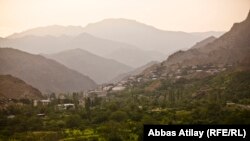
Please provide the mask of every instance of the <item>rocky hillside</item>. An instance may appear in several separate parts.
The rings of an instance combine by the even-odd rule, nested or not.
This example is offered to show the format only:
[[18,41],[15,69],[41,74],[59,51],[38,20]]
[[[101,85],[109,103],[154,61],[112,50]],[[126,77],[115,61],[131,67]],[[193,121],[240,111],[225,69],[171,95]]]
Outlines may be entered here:
[[200,78],[215,74],[219,72],[224,71],[233,67],[249,69],[250,59],[249,57],[250,55],[250,12],[248,16],[243,22],[234,24],[230,31],[226,33],[217,39],[213,38],[209,38],[202,41],[197,44],[186,51],[178,51],[168,57],[168,59],[157,65],[152,66],[144,70],[141,74],[137,76],[137,80],[144,80],[146,81],[154,79],[163,78],[171,78],[178,79],[183,77],[188,78],[194,78],[192,77]]
[[153,61],[150,62],[140,67],[126,73],[121,74],[116,77],[112,80],[109,82],[113,83],[117,83],[117,82],[129,79],[129,77],[133,77],[141,73],[147,68],[152,66],[158,63],[159,62]]
[[210,43],[211,43],[216,40],[216,37],[212,36],[209,37],[201,41],[196,43],[192,48],[195,49],[201,48],[205,46]]
[[185,65],[189,65],[210,64],[208,63],[217,64],[236,64],[242,62],[246,57],[250,55],[250,12],[248,16],[243,22],[239,23],[235,23],[229,32],[226,33],[219,38],[207,44],[203,45],[203,47],[194,47],[191,49],[187,51],[180,51],[170,56],[167,60],[163,62],[163,65],[168,66],[175,65],[173,64]]
[[8,99],[37,99],[35,100],[44,98],[43,97],[41,93],[38,89],[35,88],[30,85],[29,85],[20,79],[12,76],[10,75],[0,75],[0,97]]

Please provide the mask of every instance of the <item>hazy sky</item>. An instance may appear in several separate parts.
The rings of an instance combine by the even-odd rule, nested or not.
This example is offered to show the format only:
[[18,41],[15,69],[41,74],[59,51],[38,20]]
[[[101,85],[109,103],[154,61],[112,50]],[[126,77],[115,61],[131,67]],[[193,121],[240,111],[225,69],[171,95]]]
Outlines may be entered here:
[[234,22],[239,22],[245,19],[250,8],[250,0],[0,0],[0,36],[4,37],[15,32],[19,32],[31,28],[39,26],[44,26],[57,24],[58,25],[79,25],[84,26],[89,23],[99,21],[108,18],[123,18],[132,19],[154,26],[159,29],[190,32],[205,31],[228,31]]

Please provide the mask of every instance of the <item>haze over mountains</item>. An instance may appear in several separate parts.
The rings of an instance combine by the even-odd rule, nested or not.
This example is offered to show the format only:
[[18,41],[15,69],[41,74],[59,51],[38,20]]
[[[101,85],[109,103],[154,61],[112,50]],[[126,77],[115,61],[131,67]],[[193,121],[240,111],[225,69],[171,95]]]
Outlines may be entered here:
[[166,31],[158,29],[152,26],[147,25],[133,20],[123,19],[107,19],[100,22],[90,24],[85,27],[84,31],[97,37],[123,42],[136,46],[141,49],[148,50],[153,50],[164,53],[164,54],[168,55],[172,53],[177,50],[183,49],[187,49],[195,43],[209,36],[221,36],[220,32],[215,32],[193,33],[188,33],[177,31]]
[[[248,16],[243,22],[234,24],[230,31],[221,36],[220,38],[216,39],[212,42],[205,44],[201,47],[197,48],[194,47],[187,51],[183,52],[179,52],[170,56],[168,60],[164,63],[167,65],[169,65],[177,63],[184,65],[201,64],[206,64],[210,63],[215,64],[236,64],[241,62],[245,60],[250,54],[250,21],[250,12]],[[177,62],[175,61],[178,60]]]
[[31,35],[36,36],[54,36],[58,37],[63,35],[68,36],[76,36],[82,33],[83,32],[83,28],[80,26],[68,26],[52,25],[53,26],[39,27],[27,30],[23,32],[19,33],[15,33],[7,37],[8,38],[20,38]]
[[133,67],[139,67],[151,61],[161,61],[167,58],[168,55],[180,49],[186,49],[201,40],[209,36],[218,36],[224,32],[189,33],[172,31],[165,31],[133,20],[121,19],[107,19],[96,23],[90,24],[85,27],[75,26],[68,26],[66,27],[57,25],[45,27],[40,27],[28,30],[20,33],[16,33],[6,38],[0,40],[0,46],[16,48],[30,53],[34,53],[38,54],[43,53],[47,54],[60,52],[66,50],[80,48],[100,56],[113,59],[120,62]]
[[[167,31],[161,30],[151,26],[131,20],[123,19],[107,19],[84,27],[76,26],[61,26],[57,25],[45,27],[40,27],[28,30],[20,33],[16,33],[6,38],[0,38],[0,47],[9,47],[18,49],[18,50],[6,48],[2,48],[0,52],[1,53],[0,60],[1,67],[0,74],[10,74],[23,80],[27,83],[37,88],[44,93],[55,92],[65,92],[80,91],[95,88],[96,83],[100,84],[122,80],[121,76],[127,77],[137,74],[142,71],[143,65],[148,66],[148,63],[154,61],[162,61],[171,53],[181,49],[186,49],[203,39],[212,36],[220,36],[223,32],[186,33],[185,32]],[[32,54],[43,54],[47,59],[39,55]]]
[[150,62],[144,65],[133,70],[119,75],[114,78],[109,82],[114,83],[115,83],[128,79],[130,77],[136,76],[137,75],[141,73],[146,69],[150,67],[159,63],[160,62],[153,61],[151,62]]
[[[63,35],[59,37],[49,35],[43,36],[35,36],[31,35],[18,38],[10,39],[11,38],[3,39],[0,43],[1,46],[10,47],[16,48],[30,53],[41,54],[39,53],[48,54],[55,53],[67,50],[79,48],[90,52],[97,55],[107,58],[113,59],[120,62],[133,67],[137,67],[143,65],[148,62],[155,59],[157,60],[161,60],[166,57],[164,54],[156,52],[150,52],[139,49],[135,46],[124,43],[98,38],[91,35],[87,33],[82,33],[77,36],[65,36]],[[122,52],[122,56],[115,54],[118,52]],[[142,60],[141,61],[140,57],[145,59]],[[130,61],[132,57],[133,61]],[[130,53],[133,52],[133,54]]]
[[220,37],[216,39],[213,37],[208,38],[198,43],[186,51],[179,51],[169,56],[167,60],[164,61],[156,66],[149,68],[142,73],[144,75],[148,72],[152,72],[156,71],[162,74],[167,74],[171,72],[175,72],[179,69],[184,68],[190,66],[202,65],[204,66],[208,65],[219,66],[227,65],[234,66],[242,66],[249,69],[250,61],[250,22],[250,11],[246,19],[240,23],[235,23],[230,30]]
[[34,55],[21,51],[15,49],[7,48],[0,48],[0,63],[1,65],[0,70],[0,74],[10,74],[23,80],[27,83],[39,89],[41,92],[45,93],[58,92],[56,93],[65,92],[70,92],[87,90],[92,89],[96,87],[96,83],[88,77],[81,74],[80,73],[70,69],[53,60],[44,57],[39,55]]
[[156,51],[151,51],[143,50],[136,48],[131,49],[127,48],[120,48],[122,49],[118,49],[111,53],[106,56],[107,58],[111,58],[120,62],[124,64],[126,64],[133,67],[133,68],[137,68],[142,66],[150,62],[155,61],[160,61],[165,59],[166,57],[166,55],[164,55]]
[[107,59],[93,54],[87,51],[80,49],[71,49],[73,50],[69,50],[54,54],[44,56],[55,60],[63,64],[68,67],[88,76],[96,82],[100,84],[103,83],[108,82],[112,79],[118,75],[129,71],[133,69],[132,68],[128,66],[111,59]]

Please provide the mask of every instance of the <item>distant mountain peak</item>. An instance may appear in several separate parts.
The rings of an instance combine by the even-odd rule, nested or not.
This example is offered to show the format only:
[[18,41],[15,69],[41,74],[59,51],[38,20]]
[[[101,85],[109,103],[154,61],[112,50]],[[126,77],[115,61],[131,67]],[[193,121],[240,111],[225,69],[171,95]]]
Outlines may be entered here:
[[94,23],[87,24],[90,25],[98,23],[131,23],[136,24],[134,23],[140,24],[144,24],[132,19],[118,18],[106,18],[108,19],[104,19],[98,22]]
[[126,22],[139,22],[137,21],[132,19],[118,18],[106,18],[108,19],[103,19],[102,22],[107,22],[111,21],[111,22],[115,21]]
[[76,26],[68,25],[70,26],[55,25],[51,25],[49,26],[43,26],[34,28],[27,30],[24,31],[19,33],[15,33],[7,37],[8,38],[21,38],[21,37],[33,35],[34,36],[47,36],[47,35],[59,37],[58,36],[66,35],[69,36],[74,36],[78,35],[83,32],[83,28],[80,26]]
[[95,23],[91,23],[86,26],[85,29],[92,28],[105,28],[103,27],[107,28],[110,27],[115,28],[113,27],[126,28],[135,28],[133,27],[140,28],[146,28],[152,30],[159,30],[159,31],[161,30],[156,28],[156,27],[140,22],[136,20],[131,19],[119,18],[107,18],[109,19],[105,19]]
[[183,49],[187,49],[195,43],[212,35],[219,36],[224,32],[210,32],[188,33],[180,31],[172,31],[162,30],[155,27],[135,20],[125,19],[117,19],[105,19],[96,23],[92,23],[84,27],[84,32],[88,33],[96,37],[126,43],[137,47],[143,50],[154,50],[162,53],[168,55],[178,50]]

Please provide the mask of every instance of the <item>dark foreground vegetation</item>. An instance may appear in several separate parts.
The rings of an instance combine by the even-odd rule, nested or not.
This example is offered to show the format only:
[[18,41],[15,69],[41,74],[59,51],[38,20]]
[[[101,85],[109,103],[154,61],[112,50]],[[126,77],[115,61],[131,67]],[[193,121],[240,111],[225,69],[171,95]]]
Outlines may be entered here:
[[86,98],[84,106],[80,106],[74,97],[67,99],[72,103],[76,104],[75,108],[63,110],[56,108],[59,102],[56,98],[48,105],[39,105],[34,107],[31,101],[26,100],[22,100],[23,105],[14,103],[9,105],[6,109],[2,109],[0,115],[0,141],[4,141],[8,140],[15,141],[83,141],[131,141],[142,140],[143,124],[250,124],[250,71],[227,71],[216,75],[201,79],[195,79],[187,80],[181,78],[175,81],[165,80],[156,80],[148,82],[145,84],[138,84],[123,91],[114,93],[110,93],[105,97],[92,99]]

